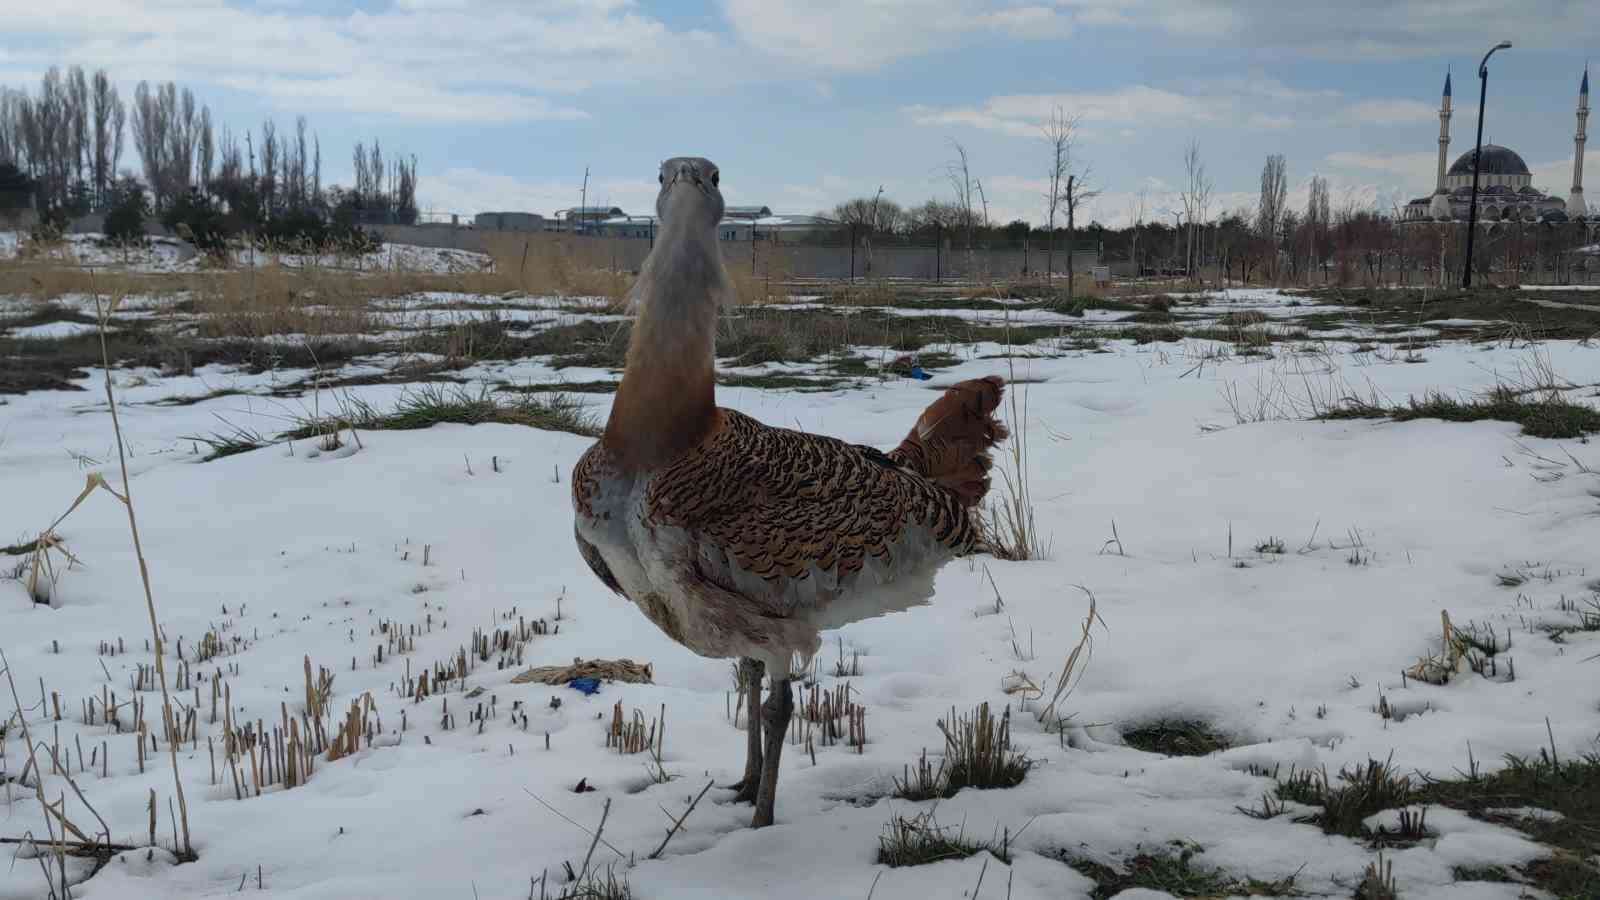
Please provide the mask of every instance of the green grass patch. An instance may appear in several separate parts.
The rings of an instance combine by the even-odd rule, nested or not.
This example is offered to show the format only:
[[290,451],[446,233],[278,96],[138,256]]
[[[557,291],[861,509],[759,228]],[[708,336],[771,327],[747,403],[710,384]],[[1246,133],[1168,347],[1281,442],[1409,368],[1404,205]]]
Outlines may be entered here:
[[1563,598],[1557,609],[1573,616],[1577,621],[1570,623],[1544,623],[1539,628],[1554,640],[1564,640],[1566,635],[1577,633],[1591,633],[1600,632],[1600,593],[1594,597],[1578,601]]
[[831,391],[850,384],[848,379],[829,377],[817,377],[783,373],[741,374],[725,374],[719,373],[716,378],[718,386],[751,388],[773,390],[816,391]]
[[371,431],[424,429],[439,424],[512,424],[597,438],[600,432],[587,408],[563,394],[499,394],[486,387],[475,392],[459,385],[427,384],[404,392],[392,411],[381,412],[367,402],[356,398],[345,398],[337,415],[306,421],[279,436],[291,440],[318,437],[345,427]]
[[1457,881],[1466,881],[1508,883],[1516,880],[1506,868],[1496,865],[1485,865],[1481,866],[1456,866],[1452,868],[1452,877]]
[[879,838],[878,863],[892,867],[924,865],[947,860],[967,858],[987,851],[1004,863],[1010,864],[1008,838],[981,840],[967,835],[963,829],[940,826],[932,813],[928,812],[909,818],[897,816],[888,823]]
[[499,392],[534,394],[554,393],[607,394],[615,393],[620,383],[618,379],[605,380],[545,382],[536,382],[521,384],[500,383],[495,388]]
[[1193,719],[1160,719],[1123,732],[1122,737],[1125,744],[1139,750],[1171,756],[1200,756],[1228,749],[1233,744],[1228,737],[1215,730],[1206,722]]
[[341,432],[411,430],[424,429],[439,424],[510,424],[595,437],[601,433],[590,410],[564,393],[539,393],[496,391],[486,387],[475,392],[457,384],[434,383],[406,390],[392,410],[382,411],[363,399],[346,396],[339,400],[336,413],[300,420],[296,426],[272,438],[241,427],[210,435],[184,438],[209,447],[206,462],[242,453],[285,440],[321,440],[330,449],[341,444]]
[[1300,820],[1319,825],[1325,833],[1387,842],[1413,840],[1423,837],[1425,829],[1420,820],[1414,827],[1404,827],[1397,833],[1370,830],[1365,824],[1366,819],[1382,811],[1404,807],[1415,801],[1415,792],[1409,777],[1394,772],[1389,761],[1369,759],[1364,766],[1341,770],[1336,783],[1323,771],[1292,772],[1289,781],[1279,783],[1278,796],[1282,799],[1322,807],[1321,811]]
[[37,540],[28,540],[7,546],[0,546],[0,555],[22,556],[33,554],[37,548]]
[[1169,310],[1149,309],[1136,313],[1124,320],[1140,324],[1168,324],[1174,322],[1175,318]]
[[1600,897],[1600,870],[1589,862],[1565,853],[1559,853],[1533,861],[1520,869],[1525,880],[1561,900],[1595,900]]
[[1113,298],[1081,297],[1070,300],[1063,298],[1047,302],[1043,308],[1059,313],[1075,317],[1081,317],[1091,310],[1120,311],[1124,312],[1163,311],[1153,306],[1140,306],[1130,302]]
[[[1513,828],[1554,850],[1551,855],[1514,870],[1520,879],[1565,900],[1600,898],[1600,870],[1590,860],[1600,854],[1600,753],[1562,760],[1549,751],[1541,750],[1537,757],[1507,756],[1503,768],[1485,775],[1474,761],[1466,772],[1450,779],[1425,779],[1416,792],[1416,799],[1467,812],[1472,817]],[[1558,815],[1520,814],[1514,811],[1529,808],[1547,811]]]
[[[1028,325],[989,325],[949,316],[905,316],[872,309],[794,309],[777,305],[761,307],[743,307],[719,321],[716,355],[727,366],[750,366],[768,363],[808,362],[826,357],[847,355],[852,347],[879,347],[898,353],[925,351],[929,348],[981,342],[1009,343],[1020,346],[1058,337],[1064,332],[1060,326]],[[631,324],[582,322],[553,327],[526,339],[507,341],[506,348],[518,356],[552,356],[552,366],[620,369],[624,366]]]
[[1224,870],[1197,865],[1193,858],[1205,851],[1196,843],[1174,842],[1176,853],[1165,849],[1155,852],[1139,851],[1116,867],[1079,857],[1062,856],[1068,865],[1095,881],[1097,886],[1089,895],[1096,900],[1105,900],[1126,891],[1140,888],[1164,892],[1172,896],[1213,898],[1243,896],[1270,897],[1288,897],[1300,895],[1293,875],[1273,881],[1237,877]]
[[1240,329],[1252,326],[1265,324],[1268,320],[1265,314],[1257,310],[1241,310],[1227,312],[1219,318],[1218,325],[1225,328]]
[[1600,412],[1590,407],[1569,402],[1558,396],[1530,399],[1508,388],[1499,387],[1476,399],[1458,399],[1435,392],[1394,407],[1384,407],[1362,402],[1348,402],[1318,417],[1324,419],[1384,418],[1398,421],[1433,419],[1455,422],[1500,421],[1520,424],[1525,436],[1573,440],[1600,431]]
[[211,461],[255,450],[273,443],[272,439],[253,430],[229,424],[228,430],[207,435],[191,435],[180,438],[198,445],[205,445],[208,449],[202,461]]

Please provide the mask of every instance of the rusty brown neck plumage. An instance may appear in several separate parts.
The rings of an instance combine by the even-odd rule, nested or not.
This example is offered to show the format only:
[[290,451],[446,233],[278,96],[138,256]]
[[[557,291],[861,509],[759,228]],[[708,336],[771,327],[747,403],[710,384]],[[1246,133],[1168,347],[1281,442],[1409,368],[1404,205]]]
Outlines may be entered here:
[[624,469],[646,472],[667,464],[697,445],[715,429],[718,420],[714,394],[714,345],[717,305],[727,288],[713,226],[705,235],[665,227],[631,294],[636,314],[624,372],[602,440]]

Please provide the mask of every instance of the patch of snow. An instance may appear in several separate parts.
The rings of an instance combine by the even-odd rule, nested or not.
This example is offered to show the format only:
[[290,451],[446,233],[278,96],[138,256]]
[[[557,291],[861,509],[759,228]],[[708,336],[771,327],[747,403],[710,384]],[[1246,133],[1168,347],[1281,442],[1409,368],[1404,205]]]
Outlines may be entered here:
[[7,336],[19,339],[35,339],[58,340],[98,331],[98,325],[71,321],[57,321],[37,325],[13,327],[6,331]]
[[[904,766],[943,743],[934,723],[953,707],[1012,704],[1013,741],[1040,763],[1017,790],[965,791],[937,806],[940,821],[981,837],[1025,826],[1010,867],[989,859],[985,887],[1009,881],[1018,900],[1086,895],[1090,882],[1055,859],[1062,851],[1110,861],[1177,839],[1202,843],[1198,863],[1261,879],[1288,876],[1312,894],[1345,896],[1373,853],[1312,826],[1240,815],[1271,783],[1240,770],[1246,763],[1338,768],[1392,755],[1397,769],[1449,776],[1472,754],[1486,761],[1548,745],[1547,716],[1562,756],[1594,749],[1593,662],[1535,635],[1518,637],[1515,685],[1465,673],[1446,687],[1401,681],[1399,670],[1437,648],[1438,611],[1503,628],[1581,591],[1600,538],[1593,478],[1570,467],[1551,480],[1518,445],[1564,461],[1561,448],[1502,423],[1267,421],[1239,426],[1228,397],[1284,396],[1347,380],[1391,396],[1482,391],[1526,358],[1522,350],[1441,343],[1421,363],[1307,370],[1299,355],[1193,365],[1202,341],[1144,345],[1108,340],[1106,352],[1013,361],[1025,391],[1037,524],[1055,548],[1049,560],[953,562],[940,573],[929,605],[829,633],[818,669],[827,688],[835,637],[861,653],[862,676],[846,679],[867,707],[867,747],[785,751],[776,829],[748,830],[749,810],[713,787],[659,861],[644,860],[664,835],[660,806],[678,815],[702,786],[738,778],[746,736],[726,720],[729,665],[684,651],[596,581],[571,542],[570,471],[589,439],[499,424],[365,433],[326,453],[307,440],[200,464],[189,437],[234,427],[275,434],[297,417],[358,400],[387,409],[412,385],[375,385],[282,398],[256,395],[308,372],[246,374],[208,366],[185,378],[141,370],[116,373],[135,501],[162,628],[188,661],[207,629],[248,644],[195,672],[222,667],[239,719],[299,714],[305,656],[335,672],[334,709],[369,691],[382,714],[383,730],[350,759],[321,761],[306,786],[237,800],[225,769],[213,784],[205,739],[216,735],[203,683],[198,738],[179,753],[199,861],[175,867],[160,853],[113,862],[75,893],[135,900],[233,893],[242,873],[282,896],[526,896],[528,879],[581,862],[592,840],[527,795],[592,829],[610,800],[604,841],[641,861],[624,873],[639,896],[795,899],[838,895],[921,900],[976,883],[981,857],[889,871],[871,860],[888,819],[930,807],[883,797]],[[0,581],[0,633],[17,682],[60,693],[64,719],[27,711],[35,737],[110,749],[109,777],[76,776],[118,841],[141,843],[152,788],[163,811],[173,786],[164,749],[139,772],[131,733],[79,722],[82,702],[113,689],[127,699],[149,628],[122,505],[96,492],[57,528],[80,563],[61,573],[52,607],[32,605],[15,581]],[[54,521],[84,486],[84,463],[122,489],[103,395],[58,391],[11,397],[0,413],[0,535],[23,536]],[[845,392],[719,391],[720,402],[769,422],[891,448],[938,393],[927,388],[1009,369],[980,344],[929,384],[896,379]],[[415,703],[392,686],[512,619],[554,618],[561,596],[561,629],[529,643],[524,666],[621,656],[654,664],[655,685],[607,684],[592,698],[566,688],[510,683],[520,667],[477,661],[466,682],[483,695],[445,694],[456,727],[444,729],[441,697]],[[1537,850],[1514,832],[1431,808],[1439,840],[1386,853],[1408,898],[1513,897],[1453,882],[1453,864],[1519,864]],[[1066,709],[1076,722],[1058,736],[1000,688],[1016,670],[1042,682],[1074,644],[1087,604],[1076,583],[1093,590],[1107,626]],[[1213,757],[1164,759],[1122,746],[1120,731],[1162,716],[1203,717],[1241,746]],[[604,730],[616,702],[649,718],[666,705],[665,784],[652,783],[643,758],[605,749]],[[1600,383],[1600,349],[1553,341],[1542,346],[1556,372],[1575,383]],[[524,361],[471,369],[463,377],[581,381],[615,376]],[[376,660],[384,622],[418,626],[415,653]],[[39,871],[22,865],[0,871],[0,898],[41,895]],[[45,832],[40,810],[14,785],[7,833]],[[1501,567],[1537,558],[1552,574],[1507,593],[1494,579]],[[258,392],[176,407],[152,402],[230,388]],[[1431,711],[1387,722],[1372,711],[1380,693],[1393,707]],[[6,774],[20,774],[21,735],[6,734]],[[998,589],[1007,617],[971,614]],[[573,395],[603,418],[612,395]],[[1127,555],[1102,553],[1114,519]],[[1278,536],[1290,552],[1256,555],[1252,546]],[[121,638],[127,654],[98,657],[99,642]],[[480,730],[468,715],[481,702],[491,714]],[[601,844],[601,864],[625,864]],[[1357,541],[1369,562],[1348,564]]]

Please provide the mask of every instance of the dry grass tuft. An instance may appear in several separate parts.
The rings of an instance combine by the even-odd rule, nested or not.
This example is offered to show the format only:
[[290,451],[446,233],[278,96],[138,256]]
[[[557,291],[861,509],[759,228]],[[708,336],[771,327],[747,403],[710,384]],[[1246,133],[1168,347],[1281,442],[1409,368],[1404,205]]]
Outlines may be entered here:
[[1385,861],[1381,850],[1377,859],[1369,864],[1354,894],[1355,900],[1397,900],[1399,893],[1392,871],[1393,867],[1392,861]]
[[494,262],[493,271],[470,279],[469,283],[486,293],[512,291],[533,295],[602,297],[621,303],[634,279],[633,269],[626,262],[637,249],[637,240],[588,237],[565,234],[484,233],[481,237],[485,250]]
[[64,512],[30,543],[4,548],[9,554],[26,556],[17,572],[29,597],[37,604],[50,604],[61,572],[76,562],[76,557],[67,550],[64,540],[55,532],[61,523],[79,507],[96,488],[104,487],[110,490],[99,473],[91,473],[86,479],[84,488]]
[[938,726],[945,739],[945,753],[936,769],[930,765],[925,752],[919,759],[915,771],[908,766],[903,779],[896,779],[895,796],[910,800],[923,800],[952,797],[963,788],[985,789],[1010,788],[1020,784],[1034,764],[1025,754],[1014,749],[1011,743],[1009,705],[998,719],[992,716],[988,703],[983,703],[967,716],[958,717],[953,708],[948,719],[939,721]]
[[632,754],[649,751],[658,760],[664,747],[665,717],[665,706],[662,706],[659,718],[653,718],[646,722],[642,711],[635,709],[630,718],[624,716],[622,704],[618,701],[614,704],[612,718],[606,734],[606,748],[615,748],[619,754]]
[[1079,640],[1069,652],[1057,677],[1048,703],[1039,710],[1037,719],[1048,727],[1064,729],[1067,717],[1061,712],[1061,704],[1070,694],[1082,677],[1092,656],[1093,646],[1093,626],[1098,621],[1103,629],[1106,622],[1098,615],[1096,599],[1092,591],[1080,585],[1073,585],[1088,597],[1089,607],[1082,624]]
[[982,841],[970,837],[960,828],[953,829],[940,826],[931,810],[909,818],[897,816],[888,823],[879,839],[878,863],[892,867],[914,866],[970,857],[986,851],[1002,862],[1009,864],[1009,833],[997,840]]
[[1028,385],[1016,383],[1013,357],[1007,356],[1009,390],[1006,399],[1008,441],[1002,456],[1000,472],[1004,498],[1000,503],[992,503],[985,524],[987,549],[997,557],[1008,560],[1046,559],[1050,552],[1050,539],[1040,536],[1031,495],[1028,425]]

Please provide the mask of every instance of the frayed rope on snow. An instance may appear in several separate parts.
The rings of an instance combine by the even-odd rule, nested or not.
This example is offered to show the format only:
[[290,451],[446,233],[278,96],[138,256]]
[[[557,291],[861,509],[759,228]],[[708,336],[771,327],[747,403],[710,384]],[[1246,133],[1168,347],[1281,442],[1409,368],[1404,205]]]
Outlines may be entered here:
[[576,679],[598,679],[604,681],[618,681],[632,683],[653,683],[653,668],[649,663],[641,664],[628,659],[607,660],[603,659],[582,660],[576,657],[571,665],[534,667],[512,679],[512,683],[518,684],[536,682],[553,685],[566,684]]

